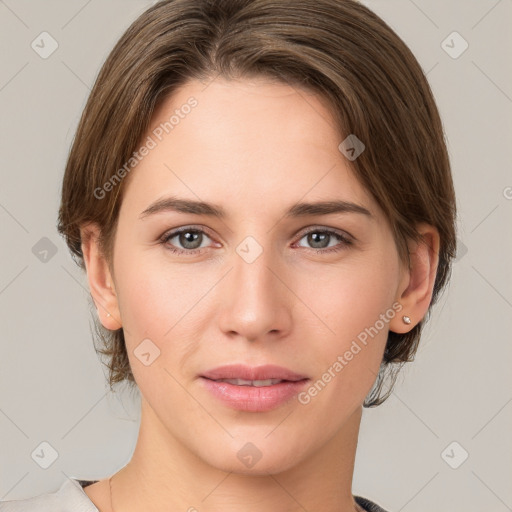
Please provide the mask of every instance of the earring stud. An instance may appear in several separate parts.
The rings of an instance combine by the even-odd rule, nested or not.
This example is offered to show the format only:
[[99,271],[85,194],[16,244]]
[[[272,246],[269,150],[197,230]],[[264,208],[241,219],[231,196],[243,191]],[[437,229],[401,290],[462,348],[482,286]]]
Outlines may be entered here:
[[106,316],[109,317],[112,315],[109,313],[108,312]]
[[403,316],[402,318],[404,323],[406,324],[410,324],[411,322],[411,320],[409,316]]

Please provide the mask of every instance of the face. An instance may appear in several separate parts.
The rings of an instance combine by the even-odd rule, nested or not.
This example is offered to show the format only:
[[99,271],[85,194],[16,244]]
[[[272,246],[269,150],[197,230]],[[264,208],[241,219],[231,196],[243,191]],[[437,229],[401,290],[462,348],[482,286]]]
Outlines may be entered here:
[[[158,422],[160,431],[212,466],[235,472],[249,471],[238,453],[262,454],[252,473],[286,470],[331,442],[361,405],[376,379],[392,317],[398,316],[396,298],[403,274],[392,233],[380,208],[354,176],[338,146],[342,142],[325,103],[316,96],[286,85],[260,80],[228,81],[217,79],[208,85],[192,80],[160,106],[143,141],[150,148],[127,178],[113,252],[113,278],[131,366],[144,401],[152,412],[146,421]],[[212,369],[233,364],[254,368],[273,364],[294,373],[284,382],[261,387],[213,381],[247,374],[211,374]],[[171,203],[170,199],[211,204],[210,208]],[[299,203],[330,203],[323,208],[298,207]],[[272,374],[254,374],[246,380],[266,380]]]

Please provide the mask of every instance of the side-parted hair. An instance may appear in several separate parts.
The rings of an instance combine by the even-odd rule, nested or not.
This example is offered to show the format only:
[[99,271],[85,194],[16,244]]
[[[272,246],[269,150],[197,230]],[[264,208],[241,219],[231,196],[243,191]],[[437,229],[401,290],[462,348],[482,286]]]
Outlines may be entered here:
[[[100,226],[100,246],[110,263],[125,180],[121,180],[106,194],[104,186],[124,168],[148,132],[153,113],[158,105],[181,86],[194,79],[209,81],[219,76],[230,79],[263,77],[317,94],[327,101],[341,141],[354,133],[366,148],[350,165],[357,179],[383,209],[391,228],[401,261],[408,262],[407,240],[422,241],[416,227],[421,222],[436,227],[440,235],[439,261],[431,302],[426,316],[407,333],[401,334],[390,331],[378,377],[363,405],[368,408],[379,405],[388,399],[402,365],[414,359],[423,325],[449,278],[456,249],[456,201],[442,124],[429,84],[418,62],[399,36],[378,15],[354,0],[162,0],[145,11],[127,30],[110,53],[100,71],[81,117],[66,165],[58,224],[76,262],[84,269],[80,228],[90,221]],[[95,317],[96,330],[104,346],[95,350],[108,357],[110,388],[123,380],[136,386],[127,355],[123,330],[107,331]]]

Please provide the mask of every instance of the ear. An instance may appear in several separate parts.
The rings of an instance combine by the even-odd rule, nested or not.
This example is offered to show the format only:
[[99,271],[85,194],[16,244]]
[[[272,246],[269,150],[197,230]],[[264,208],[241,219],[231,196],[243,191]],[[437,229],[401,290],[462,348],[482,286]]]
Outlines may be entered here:
[[100,321],[105,328],[111,330],[117,330],[122,326],[120,316],[117,297],[114,284],[107,261],[102,252],[99,246],[99,236],[100,232],[99,227],[95,224],[88,224],[80,228],[82,244],[81,246],[87,273],[90,291],[97,310]]
[[[440,237],[436,227],[422,223],[417,226],[418,231],[422,236],[422,242],[408,242],[410,261],[409,268],[403,267],[401,280],[395,300],[402,305],[402,310],[390,321],[390,330],[397,333],[406,333],[421,321],[426,314],[431,301],[439,260]],[[408,325],[403,320],[403,316],[409,317],[411,321]]]

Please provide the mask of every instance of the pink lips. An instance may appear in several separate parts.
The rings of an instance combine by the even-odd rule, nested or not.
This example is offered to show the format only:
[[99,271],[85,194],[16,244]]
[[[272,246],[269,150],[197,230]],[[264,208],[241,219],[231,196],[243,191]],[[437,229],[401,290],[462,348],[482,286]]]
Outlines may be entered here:
[[236,379],[255,380],[278,379],[292,381],[299,381],[308,377],[295,373],[283,367],[274,365],[266,365],[254,367],[237,364],[238,365],[230,365],[220,366],[205,372],[201,376],[214,380],[223,379]]
[[[309,380],[309,378],[282,367],[274,365],[267,365],[256,367],[252,367],[241,365],[228,365],[218,367],[203,373],[200,377],[207,390],[227,405],[232,408],[249,412],[262,412],[271,410],[285,403],[298,394]],[[240,379],[252,381],[259,380],[279,379],[283,382],[263,386],[239,385],[226,382],[216,382],[220,379]]]

